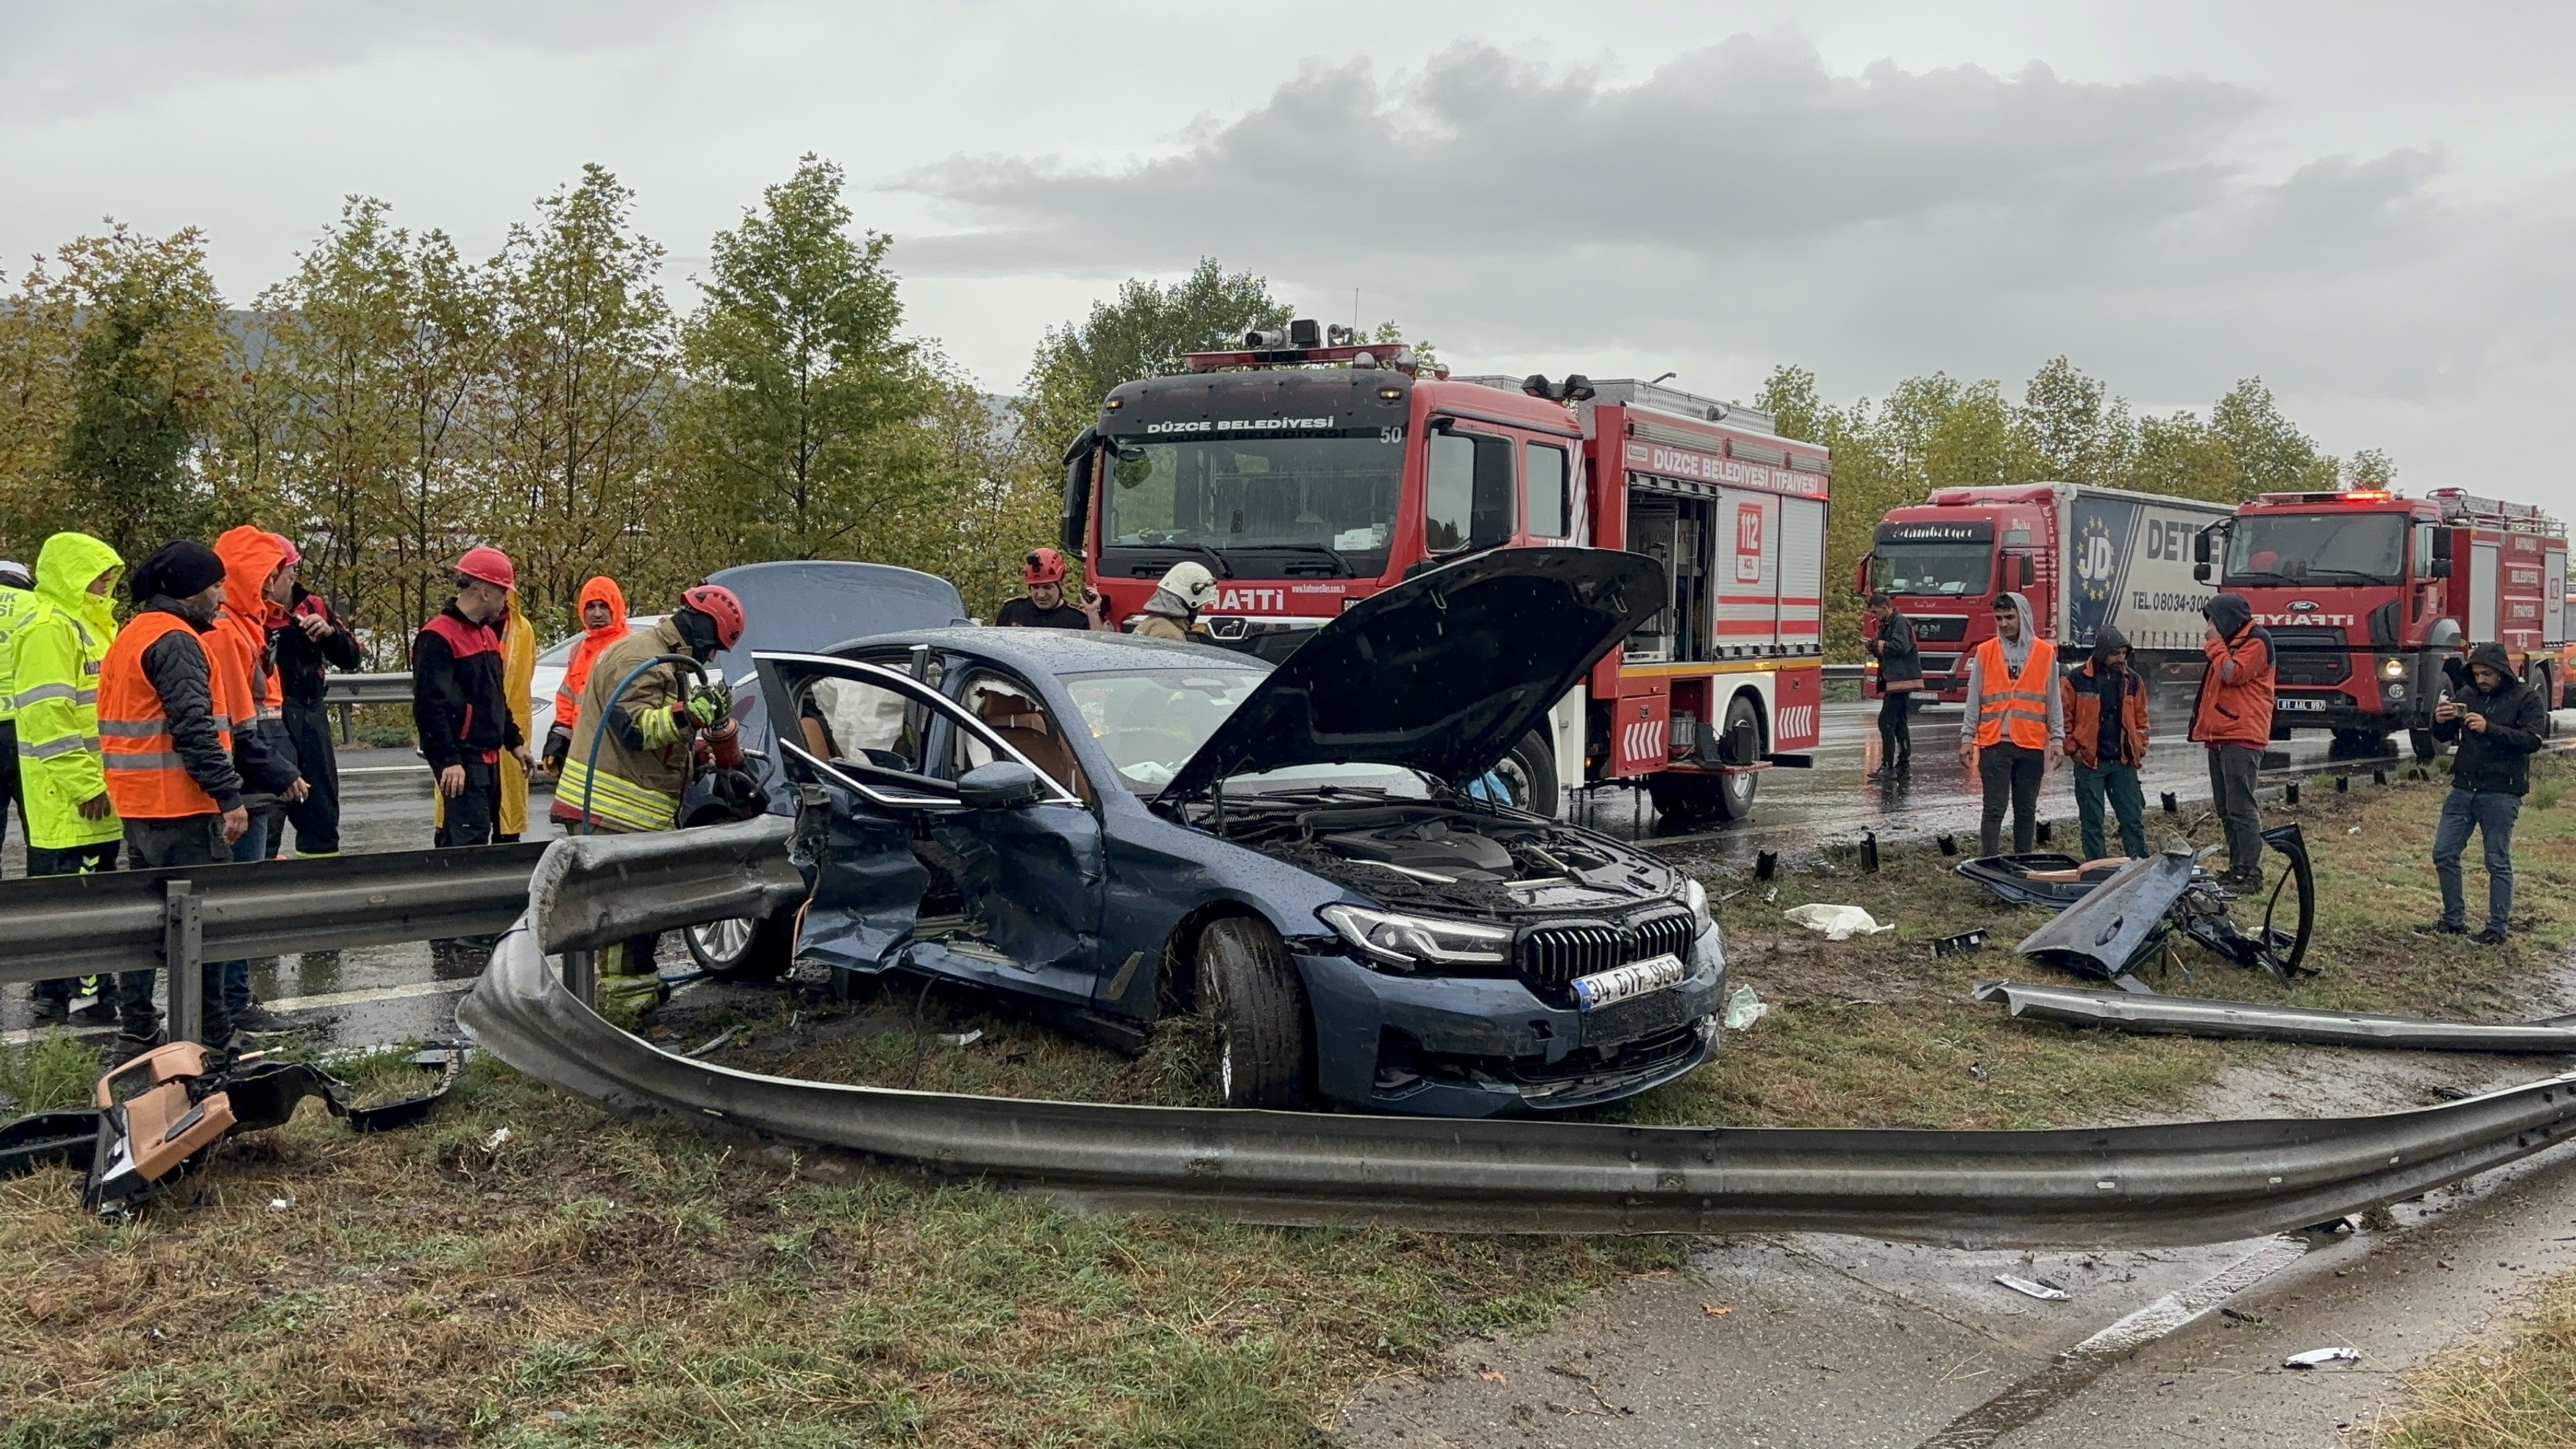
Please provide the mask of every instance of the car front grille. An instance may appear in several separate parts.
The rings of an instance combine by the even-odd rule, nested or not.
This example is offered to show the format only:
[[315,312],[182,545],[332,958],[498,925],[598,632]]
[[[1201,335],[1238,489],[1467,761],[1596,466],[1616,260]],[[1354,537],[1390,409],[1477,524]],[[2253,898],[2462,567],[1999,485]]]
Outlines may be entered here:
[[1516,973],[1532,992],[1553,1003],[1563,1004],[1573,980],[1632,962],[1667,954],[1680,955],[1686,962],[1695,931],[1694,919],[1688,911],[1675,911],[1625,925],[1606,922],[1585,922],[1537,927],[1524,934],[1515,950]]
[[2348,638],[2340,628],[2276,628],[2269,631],[2279,652],[2275,682],[2282,685],[2331,685],[2343,683],[2352,671]]

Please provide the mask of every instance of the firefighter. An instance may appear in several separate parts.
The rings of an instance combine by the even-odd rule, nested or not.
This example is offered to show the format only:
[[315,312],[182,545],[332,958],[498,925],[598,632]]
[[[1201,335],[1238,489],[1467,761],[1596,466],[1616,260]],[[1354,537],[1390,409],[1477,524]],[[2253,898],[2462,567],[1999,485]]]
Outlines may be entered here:
[[[184,540],[165,545],[132,571],[126,586],[139,611],[117,634],[101,665],[96,703],[101,759],[108,795],[122,826],[126,869],[208,865],[230,860],[231,847],[249,831],[222,674],[207,641],[216,627],[224,591],[225,564],[206,545]],[[152,1003],[153,969],[121,973],[118,986],[122,1032],[114,1053],[120,1062],[159,1044],[160,1029]],[[219,963],[206,962],[201,975],[204,1040],[220,1054],[233,1046],[232,1027],[224,1004]]]
[[574,726],[579,716],[579,702],[599,654],[632,632],[627,622],[628,608],[621,589],[615,579],[602,575],[585,580],[578,594],[578,611],[584,634],[568,660],[555,699],[553,716],[543,751],[544,768],[549,775],[560,776]]
[[2143,792],[2138,774],[2150,741],[2146,680],[2130,667],[2131,647],[2128,638],[2112,624],[2101,625],[2088,661],[2067,673],[2063,685],[2066,727],[2061,753],[2073,766],[2083,851],[2087,860],[2107,857],[2104,811],[2106,796],[2128,858],[2146,856]]
[[[649,664],[658,655],[682,655],[708,662],[741,639],[747,618],[738,597],[721,586],[701,584],[686,591],[678,608],[649,630],[636,631],[598,655],[579,704],[578,721],[554,795],[552,814],[570,832],[630,833],[672,829],[703,740],[716,768],[738,768],[741,758],[727,689],[720,673],[695,686],[677,663]],[[602,998],[649,1006],[658,994],[653,937],[646,934],[601,953]]]
[[1198,613],[1215,602],[1219,591],[1214,577],[1204,565],[1186,560],[1169,569],[1145,604],[1131,632],[1140,637],[1187,641]]
[[2036,637],[2035,618],[2024,595],[2008,591],[1996,597],[1993,608],[1997,632],[1972,653],[1958,751],[1963,768],[1974,767],[1982,783],[1981,845],[1984,856],[1999,854],[2000,826],[2008,799],[2013,819],[2015,854],[2033,850],[2038,796],[2053,754],[2063,738],[2063,713],[2054,642]]
[[453,567],[457,591],[451,603],[421,629],[413,644],[415,726],[420,748],[432,770],[441,803],[433,844],[443,848],[489,844],[498,828],[499,758],[506,751],[525,769],[534,762],[508,706],[502,633],[516,572],[503,551],[486,545],[466,550]]
[[[116,869],[123,828],[111,803],[100,757],[98,710],[100,670],[117,630],[111,595],[124,563],[110,546],[85,534],[64,531],[47,539],[39,552],[34,610],[12,639],[12,679],[29,876],[85,873]],[[88,1025],[116,1020],[116,978],[102,977],[98,1002],[73,1014],[69,1005],[80,984],[72,978],[38,983],[34,989],[37,1023],[77,1020]]]
[[[301,556],[289,540],[280,537],[293,569],[286,577],[283,624],[273,630],[272,652],[283,697],[283,719],[308,793],[305,799],[285,806],[285,820],[295,828],[294,854],[304,857],[338,854],[340,805],[335,743],[325,699],[328,670],[353,671],[361,665],[357,638],[335,614],[327,598],[306,588],[300,577]],[[272,838],[272,855],[279,843]]]
[[10,813],[15,808],[23,835],[27,823],[16,736],[13,674],[14,636],[31,622],[38,606],[32,576],[24,564],[11,560],[0,560],[0,843],[5,843]]
[[2254,622],[2251,604],[2242,594],[2230,592],[2216,595],[2201,609],[2207,624],[2204,652],[2208,662],[2195,704],[2189,738],[2206,745],[2214,806],[2223,823],[2231,864],[2221,886],[2242,892],[2259,891],[2263,882],[2261,825],[2255,790],[2260,761],[2270,739],[2275,700],[2273,644],[2267,631]]
[[1037,627],[1095,631],[1109,628],[1103,617],[1101,596],[1086,583],[1078,603],[1067,604],[1065,586],[1068,567],[1064,554],[1052,547],[1041,547],[1026,554],[1023,573],[1027,596],[1004,603],[996,619],[998,627]]

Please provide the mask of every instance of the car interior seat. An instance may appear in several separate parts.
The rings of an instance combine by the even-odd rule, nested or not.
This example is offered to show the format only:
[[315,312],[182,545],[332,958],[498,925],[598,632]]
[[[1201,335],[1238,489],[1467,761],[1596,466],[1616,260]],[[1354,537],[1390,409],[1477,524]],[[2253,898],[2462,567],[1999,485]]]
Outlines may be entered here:
[[1054,729],[1051,722],[1039,705],[1024,695],[989,686],[981,690],[975,702],[976,715],[1000,737],[1058,783],[1087,803],[1091,798],[1086,781],[1068,743]]

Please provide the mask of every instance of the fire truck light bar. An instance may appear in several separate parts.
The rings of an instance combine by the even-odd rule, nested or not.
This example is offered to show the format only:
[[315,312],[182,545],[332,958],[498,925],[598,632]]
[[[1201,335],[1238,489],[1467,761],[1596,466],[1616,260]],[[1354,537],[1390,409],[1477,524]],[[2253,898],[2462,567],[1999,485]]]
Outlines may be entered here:
[[1411,375],[1417,367],[1411,348],[1399,343],[1311,347],[1266,347],[1184,354],[1183,361],[1190,372],[1207,372],[1233,368],[1250,368],[1306,364],[1344,364],[1360,367],[1383,367]]

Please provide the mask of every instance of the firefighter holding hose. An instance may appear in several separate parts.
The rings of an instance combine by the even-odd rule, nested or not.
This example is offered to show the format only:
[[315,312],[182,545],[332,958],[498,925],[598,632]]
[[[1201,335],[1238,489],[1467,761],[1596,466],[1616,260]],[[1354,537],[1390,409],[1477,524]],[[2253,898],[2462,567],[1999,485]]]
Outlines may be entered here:
[[[722,586],[701,584],[684,592],[679,607],[653,628],[633,632],[601,652],[592,666],[550,811],[569,833],[629,833],[672,829],[692,775],[700,768],[738,769],[741,755],[728,686],[720,673],[687,669],[679,656],[705,664],[740,641],[747,620],[739,598]],[[601,953],[602,999],[649,1007],[659,997],[653,937],[646,934]]]

